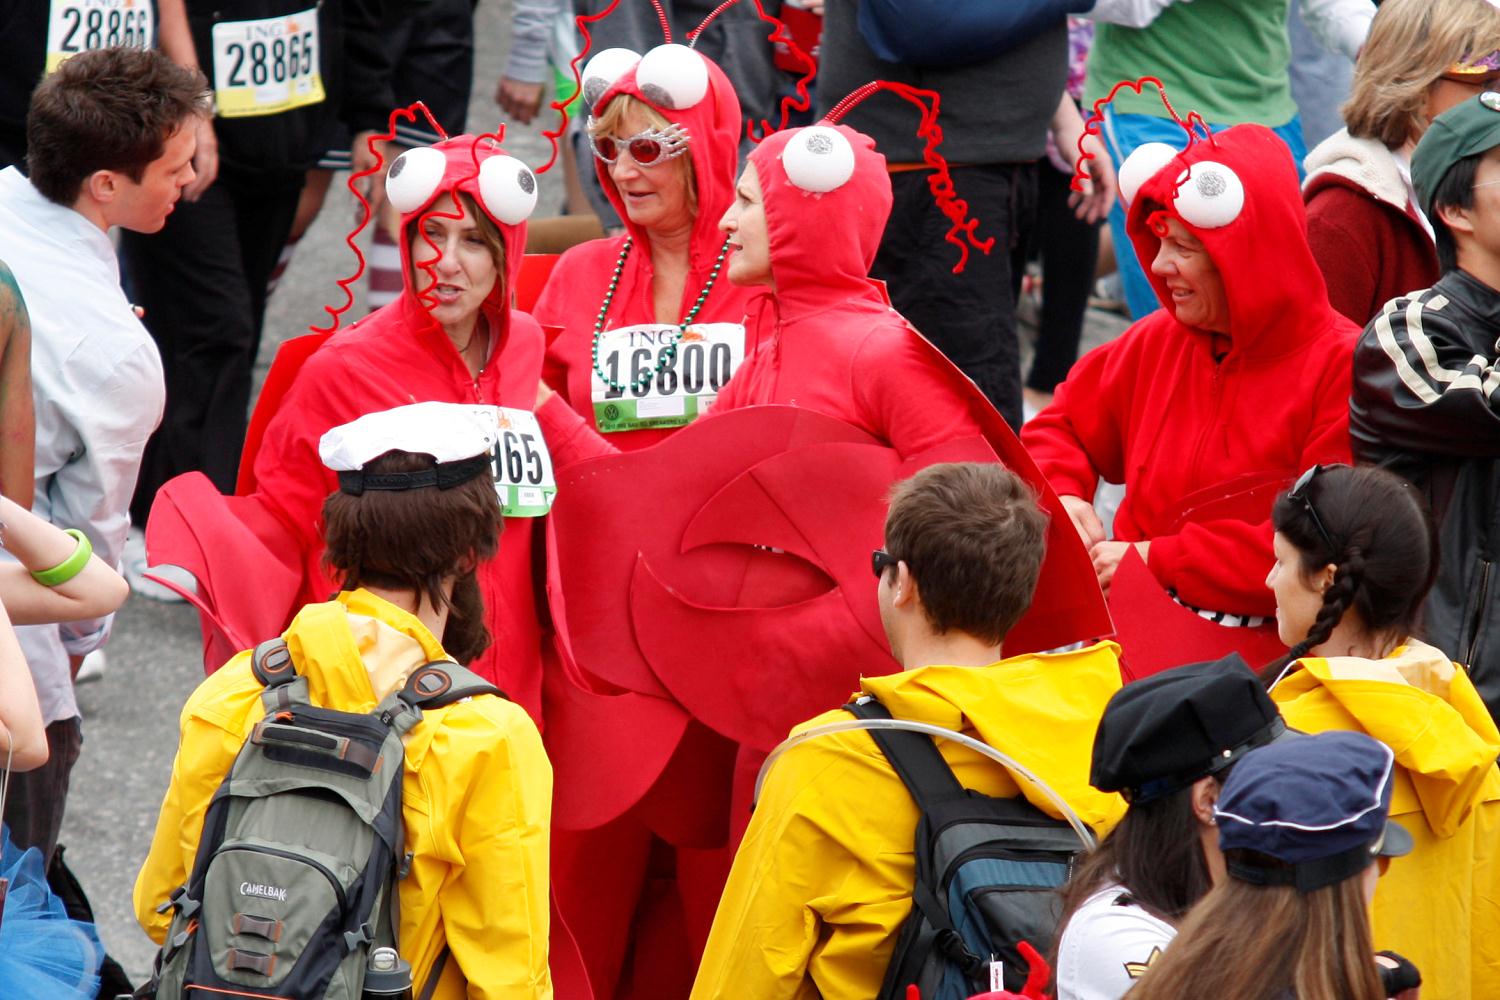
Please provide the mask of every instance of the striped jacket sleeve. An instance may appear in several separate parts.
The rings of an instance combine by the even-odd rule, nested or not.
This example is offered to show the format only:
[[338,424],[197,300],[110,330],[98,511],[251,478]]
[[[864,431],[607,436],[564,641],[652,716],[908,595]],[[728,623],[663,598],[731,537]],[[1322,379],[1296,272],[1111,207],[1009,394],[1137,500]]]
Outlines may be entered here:
[[1365,329],[1355,349],[1350,428],[1356,460],[1386,464],[1412,454],[1458,458],[1500,457],[1500,368],[1496,343],[1476,318],[1464,313],[1435,288],[1411,296],[1394,298]]

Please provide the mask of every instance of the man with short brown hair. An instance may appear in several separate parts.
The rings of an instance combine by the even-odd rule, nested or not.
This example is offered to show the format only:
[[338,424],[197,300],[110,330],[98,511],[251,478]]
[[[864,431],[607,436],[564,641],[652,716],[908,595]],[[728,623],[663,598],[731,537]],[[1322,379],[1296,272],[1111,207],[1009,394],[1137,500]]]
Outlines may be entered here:
[[[161,418],[164,396],[160,358],[122,290],[109,230],[113,225],[147,233],[160,229],[193,175],[196,126],[209,107],[203,76],[181,68],[157,52],[118,47],[84,53],[68,60],[37,87],[28,116],[29,176],[13,165],[0,172],[0,257],[9,265],[28,309],[32,334],[32,374],[36,420],[34,512],[60,527],[80,529],[106,564],[118,566],[129,525],[128,508],[146,440]],[[35,681],[47,729],[50,761],[35,771],[13,775],[4,817],[18,846],[38,846],[49,860],[61,826],[70,770],[78,754],[82,733],[71,679],[84,655],[104,646],[111,621],[106,619],[16,629]]]
[[[1114,823],[1124,804],[1088,786],[1093,737],[1102,709],[1120,684],[1117,646],[1106,641],[1071,653],[1024,655],[1001,660],[1003,637],[1030,604],[1043,556],[1046,519],[1028,485],[998,464],[954,463],[931,466],[895,487],[885,528],[886,546],[873,554],[882,624],[904,673],[863,679],[861,694],[875,698],[892,716],[960,731],[1022,760],[1096,829]],[[722,897],[692,994],[694,1000],[753,997],[757,1000],[818,996],[828,1000],[867,1000],[878,995],[900,929],[912,907],[917,806],[867,731],[820,736],[786,749],[769,772]],[[1025,796],[1055,817],[1057,807],[1004,769],[960,744],[938,741],[940,751],[962,786],[994,797]],[[793,734],[852,717],[841,708],[804,723]]]

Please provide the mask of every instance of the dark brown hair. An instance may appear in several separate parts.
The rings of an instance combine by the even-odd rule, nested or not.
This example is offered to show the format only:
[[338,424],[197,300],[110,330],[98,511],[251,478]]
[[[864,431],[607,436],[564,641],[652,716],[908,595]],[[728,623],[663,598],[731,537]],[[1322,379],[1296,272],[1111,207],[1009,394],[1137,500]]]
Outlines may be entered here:
[[[1439,542],[1430,508],[1420,492],[1404,479],[1381,468],[1338,465],[1324,468],[1306,485],[1305,502],[1280,494],[1272,510],[1272,527],[1298,550],[1303,578],[1309,578],[1330,564],[1337,567],[1333,581],[1324,593],[1322,606],[1307,636],[1262,674],[1272,681],[1284,667],[1325,642],[1351,609],[1365,628],[1375,634],[1394,635],[1401,641],[1417,631],[1424,603],[1439,569]],[[1333,551],[1318,530],[1306,503],[1311,503],[1334,545]]]
[[202,72],[181,67],[159,52],[131,47],[115,47],[81,53],[67,60],[34,91],[27,117],[27,166],[30,179],[39,192],[57,204],[72,207],[87,179],[99,170],[117,171],[140,183],[148,165],[162,155],[166,141],[194,117],[211,113],[210,93]]
[[[1183,997],[1211,997],[1215,1000],[1263,1000],[1268,997],[1293,996],[1310,1000],[1382,1000],[1385,996],[1375,962],[1371,928],[1360,876],[1354,876],[1303,894],[1293,886],[1255,886],[1229,876],[1211,890],[1186,918],[1174,940],[1130,993],[1131,1000],[1178,1000]],[[1230,850],[1225,859],[1275,865],[1277,861],[1254,852]]]
[[[489,647],[491,638],[484,624],[484,611],[476,576],[476,567],[496,554],[503,521],[493,481],[482,475],[446,491],[435,486],[401,491],[367,491],[358,497],[337,491],[324,502],[323,513],[325,542],[324,565],[346,591],[367,585],[413,592],[450,613],[440,642],[456,661],[467,664]],[[432,468],[436,463],[430,455],[391,451],[364,465],[366,473],[400,473]],[[444,595],[443,583],[456,577],[451,597]]]
[[1044,553],[1047,521],[1030,487],[1015,474],[993,463],[949,463],[930,466],[894,487],[885,528],[886,549],[894,559],[907,562],[928,621],[940,633],[956,630],[999,644],[1031,604]]

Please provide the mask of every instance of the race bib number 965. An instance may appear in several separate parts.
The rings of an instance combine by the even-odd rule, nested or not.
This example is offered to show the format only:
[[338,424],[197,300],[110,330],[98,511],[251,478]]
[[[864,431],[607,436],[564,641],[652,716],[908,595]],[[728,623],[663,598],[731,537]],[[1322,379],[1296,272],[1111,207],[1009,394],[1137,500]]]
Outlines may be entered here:
[[610,382],[604,380],[597,369],[591,373],[591,390],[596,426],[604,433],[650,428],[669,428],[687,425],[707,410],[744,360],[745,328],[736,323],[691,324],[684,332],[671,325],[638,325],[606,331],[599,337],[598,364]]
[[151,0],[51,0],[45,70],[49,74],[68,58],[81,52],[116,46],[153,47],[155,43],[155,26]]
[[537,517],[548,513],[556,493],[556,484],[552,461],[535,415],[528,411],[498,406],[498,425],[495,449],[492,457],[493,477],[504,515],[510,517]]
[[222,22],[212,27],[214,82],[217,112],[223,118],[246,117],[275,114],[324,101],[325,93],[320,71],[317,7],[299,13],[251,21]]

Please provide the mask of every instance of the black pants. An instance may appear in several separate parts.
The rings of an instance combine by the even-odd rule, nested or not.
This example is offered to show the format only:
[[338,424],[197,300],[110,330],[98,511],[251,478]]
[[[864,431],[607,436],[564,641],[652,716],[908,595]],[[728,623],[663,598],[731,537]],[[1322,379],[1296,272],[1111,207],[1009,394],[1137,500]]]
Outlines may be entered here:
[[144,322],[161,352],[165,375],[166,407],[162,424],[147,446],[131,511],[134,522],[143,525],[158,487],[177,474],[201,469],[223,493],[233,492],[245,434],[252,376],[267,299],[267,281],[290,231],[302,185],[302,173],[269,179],[223,172],[197,203],[179,202],[161,233],[147,235],[124,232],[120,249],[130,296],[145,311]]
[[893,173],[894,204],[871,275],[886,282],[894,307],[975,382],[1013,429],[1021,425],[1021,380],[1015,312],[1025,250],[1023,235],[1031,231],[1036,201],[1036,164],[1024,163],[951,168],[958,197],[968,201],[970,218],[979,219],[978,236],[995,239],[994,249],[987,255],[971,249],[964,272],[953,274],[959,251],[944,239],[951,225],[932,199],[926,170]]
[[49,864],[56,849],[62,825],[71,772],[80,754],[82,741],[80,717],[52,722],[46,729],[49,754],[48,761],[38,769],[10,774],[3,819],[13,841],[21,849],[36,847],[43,853],[44,864]]
[[1071,176],[1044,165],[1039,170],[1036,226],[1031,248],[1042,264],[1042,307],[1034,358],[1025,385],[1030,389],[1051,394],[1076,361],[1097,262],[1102,222],[1092,224],[1078,219],[1068,204]]

